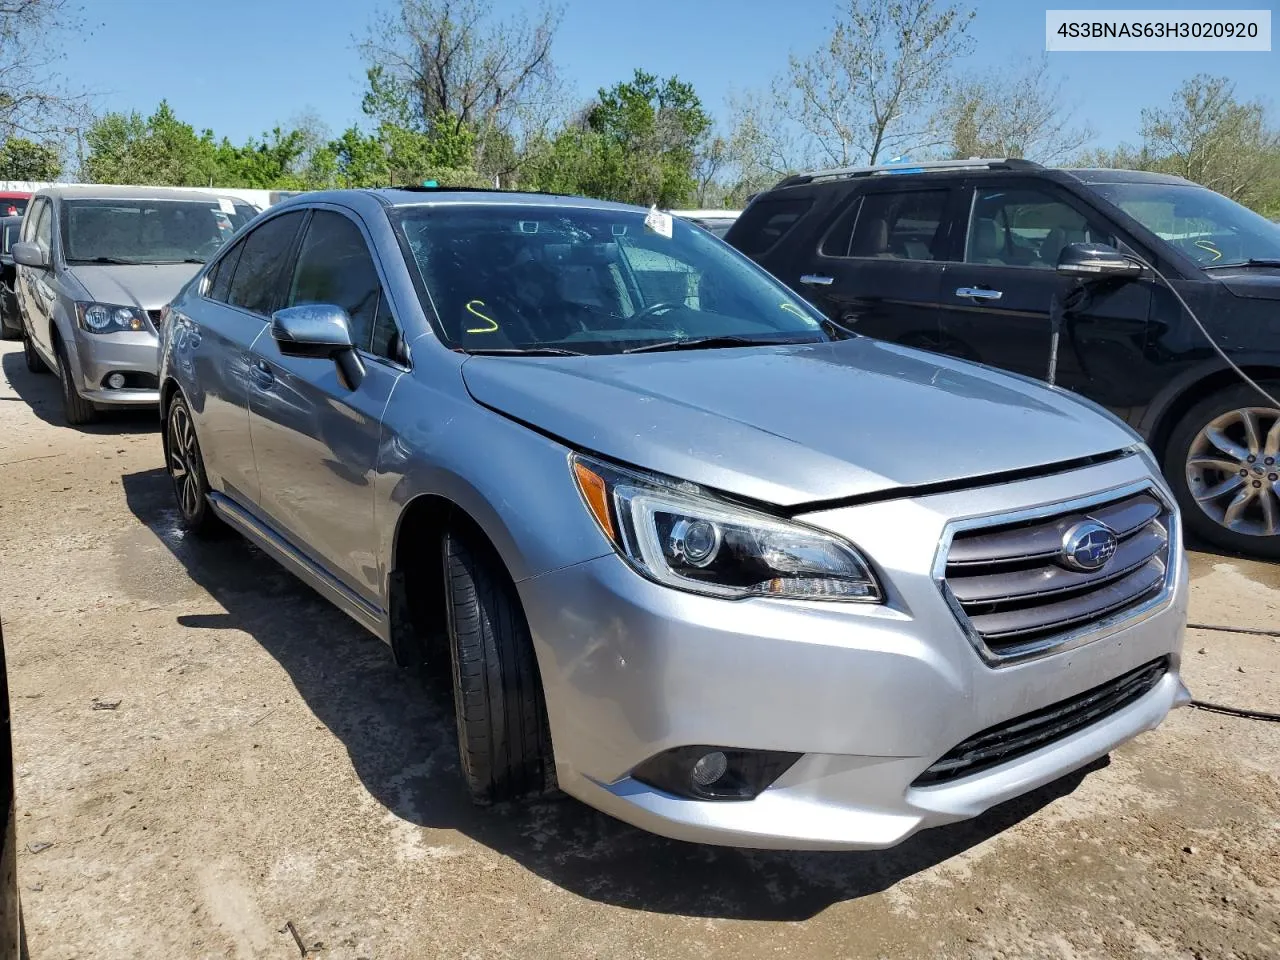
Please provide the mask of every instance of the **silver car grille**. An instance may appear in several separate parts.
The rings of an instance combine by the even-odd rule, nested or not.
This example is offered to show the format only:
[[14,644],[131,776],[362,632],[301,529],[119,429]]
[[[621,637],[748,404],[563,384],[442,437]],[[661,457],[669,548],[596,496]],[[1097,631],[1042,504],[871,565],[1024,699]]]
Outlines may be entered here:
[[[1159,603],[1169,593],[1172,519],[1171,510],[1151,488],[1144,488],[1017,518],[989,518],[954,530],[946,554],[941,587],[979,650],[989,662],[1000,663],[1051,652],[1074,640],[1083,640]],[[1112,533],[1114,552],[1096,569],[1073,568],[1066,542],[1075,531],[1097,529],[1098,524]]]

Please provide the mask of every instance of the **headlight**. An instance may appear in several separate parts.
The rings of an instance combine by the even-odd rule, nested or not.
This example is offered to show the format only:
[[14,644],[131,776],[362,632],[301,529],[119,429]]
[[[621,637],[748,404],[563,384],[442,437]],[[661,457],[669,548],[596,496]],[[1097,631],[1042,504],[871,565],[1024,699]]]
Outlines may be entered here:
[[94,302],[76,302],[76,311],[81,328],[92,333],[110,333],[124,331],[141,331],[147,329],[145,312],[135,307],[106,304]]
[[571,466],[584,502],[620,555],[642,575],[677,589],[731,599],[764,596],[814,600],[879,602],[883,594],[866,561],[850,543],[823,531],[756,512],[710,495],[695,485],[630,471],[576,454],[571,457]]

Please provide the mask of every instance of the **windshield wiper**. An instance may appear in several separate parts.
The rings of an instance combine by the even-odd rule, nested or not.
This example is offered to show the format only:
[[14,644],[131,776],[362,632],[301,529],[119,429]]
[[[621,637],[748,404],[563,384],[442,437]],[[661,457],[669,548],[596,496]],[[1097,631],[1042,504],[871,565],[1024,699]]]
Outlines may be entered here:
[[1212,264],[1205,267],[1205,269],[1215,269],[1260,266],[1265,267],[1280,267],[1280,258],[1249,258],[1247,260],[1222,264]]
[[824,342],[819,340],[786,338],[778,339],[758,338],[728,335],[675,339],[645,344],[622,351],[624,353],[637,353],[709,348],[743,346],[786,345],[803,343]]
[[493,348],[460,350],[470,355],[486,356],[585,356],[582,352],[552,347],[532,347],[528,348]]

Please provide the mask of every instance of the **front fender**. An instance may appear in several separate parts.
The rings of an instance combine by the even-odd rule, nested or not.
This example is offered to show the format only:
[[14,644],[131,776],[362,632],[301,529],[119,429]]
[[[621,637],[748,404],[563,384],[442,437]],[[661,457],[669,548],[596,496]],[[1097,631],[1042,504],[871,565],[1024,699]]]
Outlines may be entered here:
[[[376,482],[377,521],[384,580],[393,568],[401,522],[410,503],[422,496],[442,497],[460,508],[481,528],[497,550],[516,582],[610,553],[612,549],[581,500],[568,464],[569,448],[478,404],[465,392],[458,365],[432,364],[432,373],[407,375],[397,386],[386,412]],[[440,375],[453,381],[442,385]]]
[[[1201,382],[1226,376],[1236,376],[1232,368],[1215,353],[1186,367],[1164,385],[1148,405],[1140,420],[1137,428],[1144,438],[1153,440],[1157,431],[1162,429],[1164,419],[1177,400]],[[1239,367],[1258,369],[1270,368],[1280,372],[1280,351],[1250,350],[1230,353],[1231,360]]]

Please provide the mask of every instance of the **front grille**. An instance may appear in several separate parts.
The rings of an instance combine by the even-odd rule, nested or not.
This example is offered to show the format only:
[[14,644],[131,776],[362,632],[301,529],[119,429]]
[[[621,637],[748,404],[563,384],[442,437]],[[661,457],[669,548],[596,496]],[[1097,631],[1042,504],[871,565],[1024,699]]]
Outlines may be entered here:
[[[1098,503],[1006,523],[997,519],[988,525],[956,531],[945,559],[945,588],[986,656],[997,661],[1050,651],[1061,638],[1105,619],[1119,617],[1163,592],[1169,559],[1171,519],[1168,507],[1148,489]],[[1074,529],[1090,520],[1115,533],[1115,553],[1097,570],[1073,569],[1064,553],[1064,541]]]
[[913,782],[912,786],[926,786],[944,783],[977,773],[1037,750],[1088,726],[1136,701],[1150,691],[1168,671],[1168,657],[1162,657],[1075,697],[987,729],[963,741],[927,769]]

